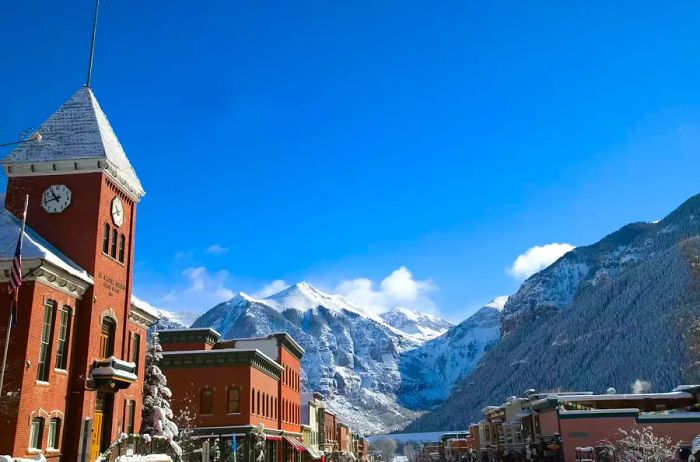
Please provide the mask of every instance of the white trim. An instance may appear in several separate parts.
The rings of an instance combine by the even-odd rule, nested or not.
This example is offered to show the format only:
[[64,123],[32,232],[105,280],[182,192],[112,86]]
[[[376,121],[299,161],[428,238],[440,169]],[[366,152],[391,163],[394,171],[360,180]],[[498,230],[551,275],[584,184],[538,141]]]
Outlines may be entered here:
[[146,194],[140,185],[137,185],[120,175],[114,163],[105,157],[101,158],[90,158],[70,160],[35,162],[30,163],[8,162],[4,162],[4,169],[7,177],[21,177],[48,176],[72,174],[97,173],[106,173],[113,181],[114,185],[124,192],[124,193],[137,202]]

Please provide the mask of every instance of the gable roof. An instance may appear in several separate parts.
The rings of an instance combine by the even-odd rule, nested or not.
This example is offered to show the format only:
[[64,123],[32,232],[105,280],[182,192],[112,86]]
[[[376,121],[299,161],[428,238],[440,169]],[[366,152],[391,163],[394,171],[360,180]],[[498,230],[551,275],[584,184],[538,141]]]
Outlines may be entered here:
[[101,168],[112,169],[111,173],[120,180],[119,184],[128,183],[139,198],[144,194],[141,184],[110,124],[90,88],[83,86],[44,122],[36,131],[41,135],[41,142],[27,142],[19,144],[2,162],[6,165],[28,164],[86,160],[105,161],[104,166],[96,162]]
[[[93,284],[93,278],[83,269],[54,247],[28,226],[26,226],[22,250],[22,260],[43,260],[88,283]],[[9,261],[13,260],[16,246],[20,231],[21,221],[2,206],[0,210],[0,261]],[[4,195],[0,195],[0,200],[4,202]]]

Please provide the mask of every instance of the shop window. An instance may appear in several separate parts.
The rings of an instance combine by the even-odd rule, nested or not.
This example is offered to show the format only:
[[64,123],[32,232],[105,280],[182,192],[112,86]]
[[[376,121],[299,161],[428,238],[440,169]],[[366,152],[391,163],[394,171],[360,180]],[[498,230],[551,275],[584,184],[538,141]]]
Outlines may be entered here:
[[44,315],[42,327],[42,332],[40,341],[39,356],[37,367],[37,380],[42,381],[48,381],[49,371],[49,365],[51,353],[51,348],[53,333],[53,328],[55,313],[55,302],[49,301],[45,303],[44,311]]
[[41,417],[34,417],[31,422],[29,442],[29,449],[41,449],[41,446],[43,437],[44,419]]
[[208,388],[204,388],[201,392],[200,401],[200,414],[207,415],[213,414],[213,390]]
[[104,224],[102,249],[103,253],[108,254],[109,248],[110,227],[111,226],[107,223]]
[[228,400],[227,413],[240,413],[240,387],[234,386],[228,389]]
[[61,426],[61,419],[56,417],[50,419],[48,432],[47,449],[58,449]]
[[64,306],[60,313],[58,337],[55,368],[65,370],[67,369],[67,361],[69,340],[71,324],[71,308],[68,306]]
[[107,358],[113,355],[114,347],[115,321],[110,318],[105,317],[102,322],[101,328],[100,341],[100,358],[102,359]]

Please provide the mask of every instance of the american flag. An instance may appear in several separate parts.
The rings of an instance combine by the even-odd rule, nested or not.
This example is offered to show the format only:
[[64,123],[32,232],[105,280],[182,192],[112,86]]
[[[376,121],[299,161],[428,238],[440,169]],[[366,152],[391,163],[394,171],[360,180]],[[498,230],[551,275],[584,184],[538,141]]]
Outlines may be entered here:
[[8,287],[8,292],[12,295],[11,310],[11,327],[15,329],[17,322],[17,313],[19,289],[22,283],[22,261],[21,257],[23,240],[25,225],[25,220],[23,219],[19,234],[15,252],[10,271],[10,275]]

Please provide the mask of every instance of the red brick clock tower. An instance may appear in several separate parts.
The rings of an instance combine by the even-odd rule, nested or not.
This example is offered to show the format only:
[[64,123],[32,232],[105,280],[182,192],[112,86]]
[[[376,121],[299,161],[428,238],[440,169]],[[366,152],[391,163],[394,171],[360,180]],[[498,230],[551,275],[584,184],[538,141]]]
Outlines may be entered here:
[[[21,456],[40,451],[61,460],[93,460],[121,431],[137,433],[140,417],[145,330],[152,318],[131,304],[134,237],[136,206],[144,193],[138,178],[90,87],[83,86],[40,126],[41,142],[24,142],[3,161],[8,180],[5,202],[6,212],[20,218],[25,195],[29,195],[27,227],[39,243],[45,240],[36,268],[26,264],[25,280],[20,293],[20,316],[9,354],[25,366],[14,378],[21,391],[14,423],[18,435],[11,451],[6,451],[0,436],[0,452]],[[0,298],[0,317],[6,307],[5,300]],[[0,267],[5,256],[0,254]]]

